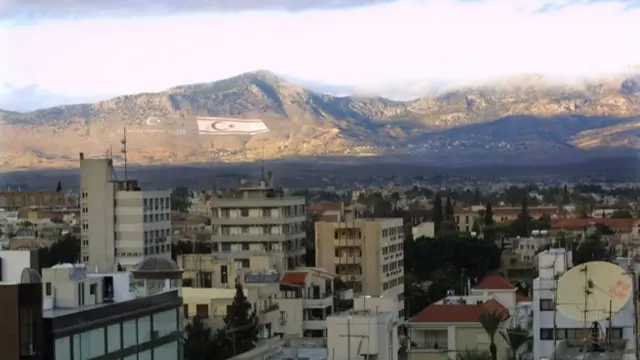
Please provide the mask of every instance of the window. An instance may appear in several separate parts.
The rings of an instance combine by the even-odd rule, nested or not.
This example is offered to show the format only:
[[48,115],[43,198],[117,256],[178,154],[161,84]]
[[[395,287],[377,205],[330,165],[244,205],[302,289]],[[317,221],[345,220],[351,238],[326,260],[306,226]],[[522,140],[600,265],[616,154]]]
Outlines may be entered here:
[[204,318],[208,318],[209,316],[208,304],[197,304],[196,307],[196,316],[197,316]]
[[58,359],[70,359],[71,357],[71,342],[69,337],[63,337],[65,338],[56,339],[55,342],[55,358]]
[[612,339],[622,339],[623,337],[623,329],[621,328],[612,328],[610,329],[611,333],[611,335],[610,333]]
[[48,281],[45,285],[45,295],[47,296],[51,296],[52,294],[52,284],[49,282]]
[[540,339],[543,340],[553,340],[553,329],[543,328],[541,328],[540,331]]
[[172,360],[180,358],[178,354],[179,348],[178,342],[172,342],[155,348],[153,349],[154,355],[154,360]]
[[132,346],[137,345],[137,328],[136,319],[123,322],[122,331],[123,344],[123,348],[127,348]]
[[146,350],[148,351],[140,352],[138,355],[138,360],[151,360],[152,358],[151,354],[151,350]]
[[36,323],[35,313],[33,308],[25,306],[21,306],[18,311],[19,311],[19,330],[20,352],[21,355],[32,355],[34,351],[40,350],[38,349],[34,349],[35,343],[34,335]]
[[250,249],[250,248],[249,244],[245,243],[242,243],[241,247],[243,251],[244,249],[245,251]]
[[540,310],[543,311],[554,311],[553,300],[549,299],[541,299],[539,305],[540,303]]
[[154,332],[156,332],[158,337],[161,337],[172,334],[178,330],[177,313],[177,309],[174,309],[166,311],[153,315],[153,326]]
[[107,331],[107,352],[110,353],[117,351],[121,349],[121,331],[120,324],[117,324],[108,326]]
[[97,284],[90,284],[90,295],[96,295],[97,289]]
[[245,208],[244,208],[240,210],[241,217],[248,217],[249,215],[249,209]]
[[151,321],[150,316],[143,316],[145,317],[138,318],[137,325],[138,338],[138,342],[139,344],[149,342],[151,339]]
[[189,318],[189,308],[188,304],[184,304],[183,307],[183,314],[184,318]]
[[84,360],[104,355],[105,353],[104,328],[100,328],[77,334],[75,334],[73,338],[73,345],[74,359]]

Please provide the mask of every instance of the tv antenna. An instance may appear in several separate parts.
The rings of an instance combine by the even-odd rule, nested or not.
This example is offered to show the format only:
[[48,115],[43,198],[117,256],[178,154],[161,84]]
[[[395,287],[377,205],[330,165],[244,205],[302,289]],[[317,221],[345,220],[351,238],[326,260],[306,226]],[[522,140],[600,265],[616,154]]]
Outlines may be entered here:
[[[611,331],[612,316],[622,310],[632,295],[634,289],[632,276],[622,268],[614,264],[602,261],[593,261],[576,266],[567,272],[558,280],[556,294],[556,310],[567,318],[584,323],[585,329],[584,347],[586,352],[588,348],[599,347],[598,341],[602,339],[599,335],[599,321],[608,319]],[[611,333],[609,330],[605,339],[610,346]],[[588,323],[593,325],[587,329]]]
[[121,151],[123,155],[124,159],[124,177],[125,183],[128,179],[127,158],[127,131],[125,126],[123,129],[123,137],[121,141],[122,147]]

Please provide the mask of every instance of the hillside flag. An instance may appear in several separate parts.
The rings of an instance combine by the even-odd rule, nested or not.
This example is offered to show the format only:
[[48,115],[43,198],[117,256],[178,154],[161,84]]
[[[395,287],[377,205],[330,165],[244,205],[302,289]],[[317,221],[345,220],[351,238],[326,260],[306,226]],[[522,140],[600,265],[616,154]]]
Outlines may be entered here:
[[215,117],[197,117],[199,135],[216,135],[220,136],[227,135],[254,135],[269,132],[270,130],[262,119],[239,119]]

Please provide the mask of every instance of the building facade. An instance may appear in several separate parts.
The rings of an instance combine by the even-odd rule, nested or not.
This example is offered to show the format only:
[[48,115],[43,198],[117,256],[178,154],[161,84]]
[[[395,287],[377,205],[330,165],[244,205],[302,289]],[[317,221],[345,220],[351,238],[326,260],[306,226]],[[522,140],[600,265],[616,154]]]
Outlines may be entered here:
[[252,268],[249,258],[253,254],[278,253],[283,254],[284,262],[280,268],[291,269],[304,264],[304,257],[306,250],[304,224],[306,217],[306,200],[301,197],[291,197],[285,196],[283,190],[274,188],[269,181],[263,181],[256,186],[240,188],[226,193],[221,196],[215,196],[211,199],[212,213],[212,240],[214,253],[231,253],[244,268]]
[[344,212],[333,220],[326,219],[316,222],[315,226],[316,234],[316,266],[334,272],[339,275],[342,281],[351,285],[356,294],[375,296],[392,296],[404,304],[404,258],[403,243],[404,239],[403,222],[402,218],[355,218],[352,213]]
[[171,231],[170,190],[162,191],[142,191],[135,180],[120,181],[116,179],[111,159],[86,159],[80,153],[81,187],[80,205],[81,209],[81,259],[90,266],[105,271],[112,271],[119,265],[125,268],[131,268],[148,256],[154,255],[170,258],[171,252]]

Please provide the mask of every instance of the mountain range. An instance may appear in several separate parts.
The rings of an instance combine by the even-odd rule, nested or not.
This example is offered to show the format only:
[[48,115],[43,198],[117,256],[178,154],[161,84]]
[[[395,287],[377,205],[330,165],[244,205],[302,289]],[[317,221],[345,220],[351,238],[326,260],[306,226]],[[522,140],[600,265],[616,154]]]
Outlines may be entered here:
[[[110,152],[120,159],[120,143],[126,127],[128,160],[133,163],[149,164],[222,161],[229,162],[300,156],[337,155],[369,156],[384,154],[407,155],[443,161],[492,157],[498,163],[501,158],[518,159],[528,156],[569,157],[588,152],[629,151],[640,147],[640,71],[634,70],[618,75],[591,79],[553,79],[537,74],[523,75],[471,86],[451,87],[434,95],[407,101],[395,101],[380,97],[350,96],[333,96],[310,90],[262,69],[215,82],[178,86],[161,92],[127,95],[91,104],[67,105],[27,112],[0,111],[0,169],[75,166],[79,151],[90,157]],[[198,135],[196,120],[200,115],[262,120],[271,131],[254,136],[238,135],[217,136]]]

